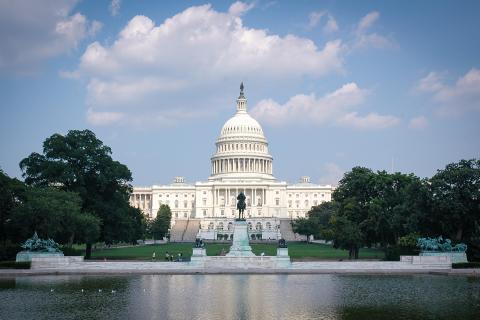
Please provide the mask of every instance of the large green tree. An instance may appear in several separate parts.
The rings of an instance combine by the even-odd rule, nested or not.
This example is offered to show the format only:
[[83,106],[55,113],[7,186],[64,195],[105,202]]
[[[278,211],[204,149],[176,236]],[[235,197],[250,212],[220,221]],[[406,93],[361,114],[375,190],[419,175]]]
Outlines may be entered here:
[[11,221],[13,214],[15,210],[23,201],[25,194],[25,188],[24,183],[14,178],[11,178],[7,175],[0,169],[0,240],[3,247],[6,245],[6,241],[11,235],[11,230],[7,227]]
[[[139,221],[137,212],[130,209],[128,198],[132,188],[129,183],[132,179],[131,173],[126,166],[111,158],[111,149],[98,139],[91,130],[71,130],[65,135],[55,134],[45,140],[43,144],[43,154],[33,153],[19,163],[27,184],[37,186],[52,186],[61,190],[74,192],[78,194],[82,200],[81,211],[91,213],[101,220],[100,240],[110,243],[116,241],[132,241],[132,230],[136,229],[134,225]],[[92,242],[87,242],[86,257],[90,256]]]
[[439,170],[430,180],[430,188],[432,199],[432,209],[431,213],[427,218],[427,222],[431,229],[437,233],[448,237],[452,239],[456,242],[464,242],[468,244],[471,249],[468,253],[472,254],[472,250],[476,252],[480,252],[480,243],[474,240],[479,236],[478,226],[480,226],[480,160],[471,159],[473,160],[462,160],[457,163],[448,164],[445,169]]
[[167,205],[162,204],[159,209],[156,217],[152,222],[151,227],[151,231],[153,235],[154,239],[163,239],[168,233],[170,226],[172,214],[169,206]]

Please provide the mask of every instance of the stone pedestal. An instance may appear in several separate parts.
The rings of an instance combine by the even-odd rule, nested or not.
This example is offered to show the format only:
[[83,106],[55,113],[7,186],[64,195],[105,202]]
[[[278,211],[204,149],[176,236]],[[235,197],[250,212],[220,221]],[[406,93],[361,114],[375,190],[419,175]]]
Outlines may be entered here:
[[467,257],[465,252],[440,252],[428,251],[424,251],[420,253],[420,256],[435,256],[437,257],[442,256],[446,256],[450,257],[451,262],[454,263],[464,263],[468,262]]
[[190,262],[191,265],[202,266],[207,256],[206,253],[206,249],[204,248],[198,248],[194,247],[193,250]]
[[288,252],[288,248],[279,248],[281,247],[277,248],[277,267],[283,268],[288,267],[291,265],[290,256],[289,258]]
[[17,253],[16,258],[16,262],[31,262],[33,257],[40,257],[53,258],[64,257],[64,254],[61,252],[52,253],[46,252],[38,252],[22,251]]
[[230,257],[244,257],[255,256],[255,254],[253,253],[249,244],[248,230],[248,226],[246,221],[234,221],[234,230],[233,243],[228,254],[225,256]]

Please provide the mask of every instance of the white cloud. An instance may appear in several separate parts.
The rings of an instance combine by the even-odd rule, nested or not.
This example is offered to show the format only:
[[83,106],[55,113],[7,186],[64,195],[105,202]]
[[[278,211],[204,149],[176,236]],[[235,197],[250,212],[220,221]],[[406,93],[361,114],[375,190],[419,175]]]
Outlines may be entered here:
[[338,182],[342,179],[345,172],[340,166],[335,163],[330,162],[323,165],[322,170],[323,174],[320,178],[320,183],[323,184],[338,185]]
[[358,33],[363,33],[368,29],[378,20],[380,16],[379,12],[375,11],[372,11],[362,18],[358,24],[356,31]]
[[472,68],[464,75],[458,78],[456,82],[452,85],[445,83],[443,76],[435,72],[431,72],[419,81],[416,87],[417,91],[431,94],[433,101],[437,103],[441,114],[460,114],[471,111],[480,111],[480,69]]
[[271,99],[260,100],[252,110],[252,114],[261,121],[275,125],[291,124],[301,122],[308,122],[323,123],[334,118],[343,113],[345,109],[361,104],[364,100],[368,92],[360,88],[354,83],[348,83],[335,91],[322,97],[318,98],[313,94],[308,95],[302,94],[295,95],[282,105]]
[[329,15],[328,18],[327,22],[323,29],[324,32],[328,33],[332,33],[338,31],[339,29],[337,22],[333,16]]
[[321,19],[326,13],[325,11],[321,11],[319,12],[311,12],[309,16],[309,23],[308,25],[310,29],[316,27],[320,21]]
[[353,47],[358,48],[372,47],[379,48],[395,47],[396,45],[393,40],[388,37],[379,34],[374,32],[369,32],[369,31],[380,17],[380,13],[376,11],[372,11],[362,18],[359,22],[354,32],[355,36]]
[[303,123],[309,123],[320,124],[329,123],[361,129],[381,129],[393,126],[399,123],[399,119],[393,116],[384,116],[374,113],[370,113],[364,117],[358,116],[356,112],[351,112],[351,109],[356,107],[363,103],[369,92],[367,90],[359,88],[356,83],[348,83],[333,92],[329,93],[322,97],[318,98],[313,94],[309,95],[300,94],[292,97],[286,103],[282,105],[271,99],[266,99],[261,101],[252,109],[252,113],[255,117],[263,122],[275,125],[283,125]]
[[324,17],[328,18],[327,19],[327,20],[323,28],[322,27],[323,32],[328,33],[332,33],[338,31],[338,26],[337,22],[333,16],[327,12],[325,11],[318,11],[316,12],[311,12],[309,16],[309,18],[308,29],[312,29],[316,27],[322,19]]
[[110,14],[113,16],[115,16],[119,14],[121,4],[121,0],[111,0],[109,7]]
[[411,119],[410,119],[409,123],[409,127],[413,129],[423,129],[427,127],[428,125],[428,121],[426,117],[424,116],[418,116]]
[[87,37],[95,34],[102,26],[98,21],[89,22],[85,16],[79,13],[70,14],[77,1],[50,0],[38,1],[16,0],[18,1],[0,1],[0,38],[2,42],[0,49],[0,69],[5,69],[23,73],[31,73],[36,66],[43,60],[57,56],[76,48],[80,42]]
[[228,11],[231,15],[236,16],[240,16],[244,14],[255,7],[255,3],[254,2],[248,3],[249,4],[239,1],[237,1],[230,6]]
[[121,113],[117,112],[96,112],[92,110],[88,110],[87,114],[87,118],[90,123],[94,125],[109,125],[117,123],[124,119],[125,115]]
[[[240,2],[235,2],[226,13],[218,12],[208,5],[190,7],[157,25],[147,16],[136,16],[129,21],[111,45],[106,45],[95,42],[89,45],[80,60],[78,71],[87,82],[88,107],[96,111],[104,109],[128,108],[134,109],[136,115],[146,111],[142,107],[155,108],[147,112],[163,115],[175,109],[175,105],[160,105],[155,97],[162,93],[183,90],[183,95],[189,95],[200,87],[210,87],[224,82],[228,79],[245,79],[254,74],[256,81],[276,81],[301,79],[305,76],[318,77],[334,72],[343,72],[343,62],[344,48],[340,40],[329,41],[321,49],[309,39],[291,35],[282,36],[271,34],[266,30],[249,28],[244,25],[240,16],[254,5]],[[189,107],[199,109],[201,105]],[[132,100],[136,101],[132,108]]]
[[341,126],[351,127],[359,129],[383,129],[398,125],[400,123],[400,119],[394,116],[388,115],[380,115],[376,113],[370,113],[365,116],[358,116],[357,112],[353,112],[346,114],[338,120],[338,124],[343,125]]

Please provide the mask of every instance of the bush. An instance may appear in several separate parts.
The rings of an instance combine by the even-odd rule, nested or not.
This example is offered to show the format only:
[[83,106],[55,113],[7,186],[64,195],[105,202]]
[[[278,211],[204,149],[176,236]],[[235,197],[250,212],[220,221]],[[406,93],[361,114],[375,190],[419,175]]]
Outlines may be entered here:
[[0,269],[30,269],[31,262],[24,262],[6,261],[0,261]]
[[387,261],[398,261],[400,260],[400,256],[405,255],[418,255],[418,249],[417,249],[410,247],[405,247],[397,245],[385,248],[385,256],[384,260]]
[[61,247],[61,251],[63,252],[64,256],[82,256],[84,255],[85,251],[81,249],[76,249],[72,247]]
[[15,260],[17,252],[23,251],[19,244],[14,244],[7,242],[5,246],[0,246],[0,261],[13,260]]
[[480,268],[480,262],[469,262],[465,263],[453,263],[452,266],[453,269],[459,269],[476,268]]

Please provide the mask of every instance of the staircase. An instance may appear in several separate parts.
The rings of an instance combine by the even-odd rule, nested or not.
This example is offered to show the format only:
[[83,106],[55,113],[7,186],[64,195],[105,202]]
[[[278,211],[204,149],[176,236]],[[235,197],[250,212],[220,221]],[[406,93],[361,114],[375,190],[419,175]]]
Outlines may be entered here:
[[301,235],[297,234],[294,233],[292,228],[291,221],[290,219],[281,219],[280,222],[280,229],[281,237],[287,241],[304,241],[306,240],[306,236]]
[[171,229],[170,234],[170,241],[173,242],[181,242],[187,226],[188,222],[188,220],[176,220],[175,223]]
[[182,237],[182,241],[187,242],[194,242],[198,233],[199,230],[200,220],[196,219],[189,219],[191,220],[187,220],[187,225]]

